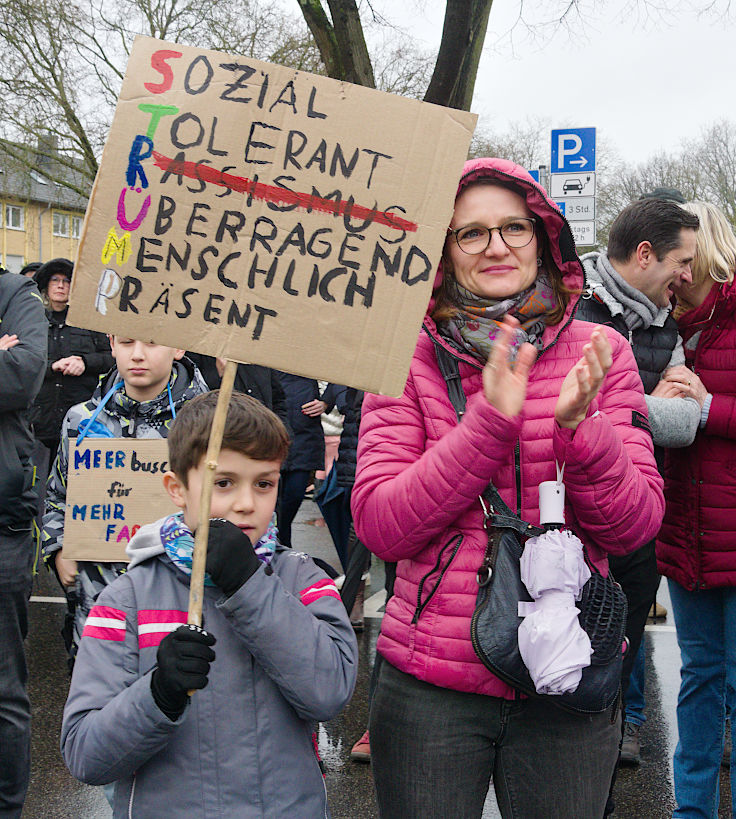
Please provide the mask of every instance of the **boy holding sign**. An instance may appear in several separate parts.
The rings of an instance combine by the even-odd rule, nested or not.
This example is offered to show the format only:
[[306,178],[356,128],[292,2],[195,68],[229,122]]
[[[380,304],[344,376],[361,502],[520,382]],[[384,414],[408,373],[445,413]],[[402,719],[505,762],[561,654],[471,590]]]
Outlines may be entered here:
[[207,445],[217,400],[216,391],[190,401],[178,416],[168,440],[171,471],[164,476],[165,489],[182,512],[143,527],[129,544],[130,570],[101,594],[84,630],[62,726],[62,752],[72,774],[93,785],[115,781],[114,817],[133,815],[150,816],[327,817],[326,792],[312,736],[313,722],[333,718],[350,699],[357,674],[357,644],[335,584],[305,555],[283,547],[268,532],[277,498],[280,468],[289,446],[283,422],[256,400],[235,392],[230,403],[214,479],[202,619],[207,631],[186,625],[194,530],[198,519],[200,492],[207,466]]
[[69,599],[69,613],[64,630],[64,639],[73,663],[86,618],[100,591],[126,570],[125,562],[99,562],[67,560],[62,555],[70,443],[72,439],[72,450],[86,438],[166,438],[176,414],[188,400],[208,390],[198,370],[184,355],[184,351],[113,335],[110,346],[117,365],[102,379],[90,400],[72,407],[64,419],[58,453],[48,482],[43,537],[43,558],[56,574]]

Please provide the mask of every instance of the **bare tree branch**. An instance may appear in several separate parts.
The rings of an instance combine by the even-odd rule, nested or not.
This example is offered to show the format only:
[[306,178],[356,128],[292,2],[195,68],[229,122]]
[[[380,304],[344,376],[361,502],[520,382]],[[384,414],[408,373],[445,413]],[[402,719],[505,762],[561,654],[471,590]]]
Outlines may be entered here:
[[[270,3],[250,0],[139,0],[0,0],[0,137],[19,162],[77,193],[88,192],[97,171],[98,161],[108,131],[133,40],[139,34],[238,53],[262,59],[291,64],[303,70],[322,71],[318,50],[300,18],[281,15]],[[49,162],[38,164],[39,151],[22,151],[18,146],[34,144],[45,135],[53,136],[60,159],[51,173]],[[64,171],[76,171],[66,178]]]
[[687,200],[698,199],[711,202],[721,208],[736,228],[736,124],[726,121],[720,121],[706,128],[698,139],[686,141],[678,152],[662,152],[633,167],[619,160],[604,169],[598,169],[600,180],[597,202],[598,238],[600,243],[605,244],[611,223],[620,210],[643,193],[662,186],[677,188]]
[[538,118],[528,118],[523,122],[514,123],[504,132],[489,132],[481,129],[477,129],[472,141],[469,153],[470,158],[485,156],[507,158],[529,169],[539,165],[543,160],[548,142],[550,125],[548,121]]

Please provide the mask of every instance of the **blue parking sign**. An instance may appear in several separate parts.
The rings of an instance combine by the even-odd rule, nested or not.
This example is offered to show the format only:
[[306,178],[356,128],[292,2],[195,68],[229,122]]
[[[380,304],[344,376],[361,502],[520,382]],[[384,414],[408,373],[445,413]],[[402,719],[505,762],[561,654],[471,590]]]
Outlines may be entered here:
[[551,173],[579,172],[595,171],[596,130],[593,126],[587,128],[579,128],[559,129],[551,131]]

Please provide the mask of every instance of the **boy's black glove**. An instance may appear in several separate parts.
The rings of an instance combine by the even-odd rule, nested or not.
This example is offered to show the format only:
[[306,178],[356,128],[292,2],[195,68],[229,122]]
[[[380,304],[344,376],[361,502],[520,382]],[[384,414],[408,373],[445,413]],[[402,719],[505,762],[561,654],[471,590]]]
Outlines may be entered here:
[[151,681],[151,688],[154,700],[162,712],[173,721],[179,718],[185,709],[188,699],[188,690],[201,689],[207,685],[210,665],[215,660],[215,653],[211,647],[216,641],[214,636],[196,626],[182,625],[177,629],[168,635],[161,641],[157,653],[157,666],[154,670]]
[[261,564],[247,535],[231,522],[221,519],[211,519],[209,526],[208,546],[206,564],[206,570],[212,580],[227,596],[231,596],[254,574]]

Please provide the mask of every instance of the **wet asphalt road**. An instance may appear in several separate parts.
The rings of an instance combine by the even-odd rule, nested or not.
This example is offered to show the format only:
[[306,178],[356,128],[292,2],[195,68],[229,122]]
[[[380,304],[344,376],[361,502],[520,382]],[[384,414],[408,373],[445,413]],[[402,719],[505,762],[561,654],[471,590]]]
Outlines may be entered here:
[[[84,785],[70,777],[61,758],[58,743],[62,711],[68,685],[65,654],[59,634],[64,612],[58,585],[43,568],[34,583],[28,650],[31,698],[33,710],[32,774],[23,819],[109,819],[111,813],[101,789]],[[674,805],[671,768],[672,755],[676,742],[675,706],[679,681],[679,655],[671,616],[667,622],[648,626],[646,637],[649,653],[647,680],[648,720],[643,729],[642,764],[637,768],[620,768],[616,790],[616,819],[664,819],[671,816]],[[333,819],[372,819],[378,816],[369,765],[353,763],[349,760],[350,747],[366,728],[368,684],[380,622],[383,582],[382,565],[374,559],[368,591],[366,630],[359,636],[360,668],[356,691],[350,704],[340,717],[319,727],[319,748],[327,769],[327,787]],[[294,525],[293,538],[298,547],[337,566],[338,562],[327,530],[319,524],[319,509],[310,501],[304,502]],[[722,783],[719,819],[731,817],[730,789],[727,779]],[[482,818],[486,819],[500,817],[491,792]],[[668,607],[666,584],[662,582],[658,601]]]

